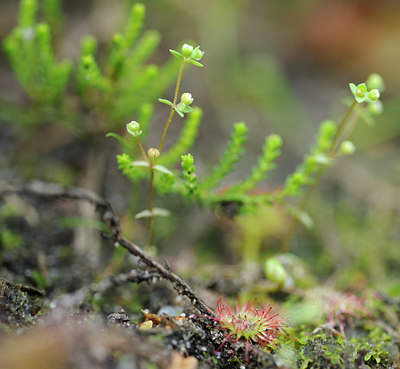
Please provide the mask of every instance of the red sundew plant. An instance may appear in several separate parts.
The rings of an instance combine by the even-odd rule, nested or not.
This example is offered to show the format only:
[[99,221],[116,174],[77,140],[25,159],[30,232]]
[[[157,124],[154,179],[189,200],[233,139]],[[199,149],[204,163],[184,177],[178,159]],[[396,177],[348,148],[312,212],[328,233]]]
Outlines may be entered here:
[[344,328],[346,323],[352,325],[352,318],[359,318],[364,317],[370,315],[370,313],[364,305],[364,298],[359,298],[352,294],[344,294],[336,291],[332,291],[324,297],[325,302],[324,304],[324,308],[329,324],[333,327],[337,326],[340,330],[340,333],[345,337]]
[[272,308],[270,305],[264,309],[255,309],[255,300],[251,303],[247,300],[240,309],[237,298],[235,304],[236,311],[234,311],[228,303],[220,298],[217,302],[217,307],[215,311],[215,316],[213,319],[219,323],[221,327],[230,331],[221,344],[215,352],[216,354],[230,337],[235,336],[236,342],[243,338],[246,341],[245,346],[245,361],[248,362],[248,352],[250,343],[257,343],[263,346],[269,346],[278,347],[277,336],[281,334],[284,324],[277,314],[271,315]]

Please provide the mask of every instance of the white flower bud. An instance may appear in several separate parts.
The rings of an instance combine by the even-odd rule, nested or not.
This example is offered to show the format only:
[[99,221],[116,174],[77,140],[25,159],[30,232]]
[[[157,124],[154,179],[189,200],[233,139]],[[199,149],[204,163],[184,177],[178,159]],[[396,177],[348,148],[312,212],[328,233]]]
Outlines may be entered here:
[[377,89],[372,89],[368,94],[368,98],[372,101],[374,102],[378,100],[380,96],[379,90]]
[[151,149],[148,149],[147,153],[150,158],[155,159],[159,157],[160,153],[158,149],[154,148],[149,148]]
[[184,44],[181,49],[182,54],[186,57],[190,57],[193,51],[193,46],[186,44]]
[[142,134],[142,130],[140,130],[140,125],[139,123],[135,121],[130,121],[132,122],[128,123],[126,127],[128,132],[135,137],[137,137],[141,135]]
[[350,141],[343,141],[340,146],[340,152],[345,155],[350,155],[354,153],[356,149],[354,143]]
[[183,93],[181,97],[181,102],[182,102],[187,106],[188,106],[193,102],[193,98],[191,94],[187,92],[185,93]]

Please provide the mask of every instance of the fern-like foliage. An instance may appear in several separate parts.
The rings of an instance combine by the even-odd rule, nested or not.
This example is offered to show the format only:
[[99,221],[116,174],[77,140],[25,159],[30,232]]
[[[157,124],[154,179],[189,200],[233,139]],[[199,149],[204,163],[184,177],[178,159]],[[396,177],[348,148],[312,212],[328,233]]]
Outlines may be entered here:
[[[156,173],[155,179],[155,186],[160,193],[175,193],[188,198],[194,198],[199,202],[213,207],[228,203],[235,203],[239,206],[239,210],[250,211],[260,205],[266,205],[276,202],[281,202],[290,197],[301,196],[305,189],[315,184],[319,174],[326,166],[334,163],[331,150],[337,127],[333,121],[326,121],[321,124],[314,144],[310,152],[305,158],[302,164],[297,167],[294,173],[288,175],[283,186],[272,191],[254,191],[258,183],[266,178],[269,171],[275,169],[276,165],[275,161],[280,155],[283,142],[279,135],[273,134],[267,136],[256,165],[253,166],[248,177],[242,181],[222,189],[217,188],[221,181],[229,174],[245,152],[244,145],[246,139],[247,127],[244,122],[236,123],[228,143],[218,163],[214,166],[209,175],[200,180],[195,172],[194,159],[191,154],[181,155],[181,176],[176,169],[170,169],[174,176],[167,176],[162,173]],[[189,150],[197,135],[197,128],[200,122],[201,110],[196,107],[189,116],[177,142],[170,150],[160,156],[159,163],[166,166],[174,166],[177,160],[178,153]],[[130,153],[126,152],[117,156],[119,170],[133,182],[149,177],[149,171],[147,165],[139,166],[135,165],[135,160]],[[118,137],[125,148],[130,147],[128,141]]]
[[195,173],[195,169],[193,156],[190,154],[186,154],[188,155],[182,155],[181,158],[182,159],[181,164],[183,170],[183,174],[184,184],[187,190],[187,193],[189,197],[194,197],[198,195],[197,175]]
[[[51,121],[48,115],[50,111],[59,124],[95,134],[103,134],[133,115],[142,117],[144,122],[149,122],[153,111],[152,105],[156,99],[171,82],[176,68],[176,62],[173,58],[161,67],[146,63],[159,44],[160,35],[154,30],[142,32],[145,16],[145,8],[141,3],[133,5],[123,32],[114,34],[108,56],[102,58],[104,65],[97,60],[96,39],[90,36],[84,37],[81,43],[80,56],[74,69],[71,61],[58,62],[52,46],[51,30],[57,33],[61,20],[61,0],[42,0],[40,10],[38,0],[21,0],[18,24],[9,36],[4,39],[4,47],[15,74],[32,103],[31,108],[19,110],[0,100],[0,115],[10,121]],[[68,94],[77,94],[79,106],[68,104],[65,92],[68,84],[72,85]],[[25,112],[31,116],[25,119],[14,119]],[[39,10],[42,18],[46,22],[37,22]]]
[[111,81],[103,75],[95,59],[96,43],[96,38],[88,36],[82,40],[80,57],[78,63],[76,77],[76,87],[79,95],[86,106],[90,107],[90,105],[96,106],[96,105],[101,99],[101,94],[108,95],[111,91]]
[[228,174],[233,170],[234,166],[239,160],[241,156],[244,152],[244,148],[243,146],[247,138],[247,132],[248,128],[244,122],[239,122],[234,125],[232,134],[225,150],[219,162],[213,169],[210,175],[206,177],[200,182],[199,187],[199,191],[206,191],[214,187]]
[[[279,135],[271,134],[267,136],[257,163],[252,168],[247,178],[235,184],[220,189],[221,183],[234,168],[244,153],[247,130],[246,123],[240,122],[235,124],[226,148],[218,162],[207,175],[199,179],[195,171],[194,158],[191,154],[181,155],[181,175],[163,166],[172,166],[177,159],[180,153],[189,149],[197,135],[201,112],[198,108],[193,109],[189,106],[194,100],[190,92],[182,94],[180,104],[177,99],[183,68],[190,58],[194,58],[194,65],[203,66],[198,62],[204,54],[198,47],[194,49],[191,45],[183,44],[181,52],[170,50],[182,63],[178,73],[177,82],[173,101],[159,98],[159,101],[171,107],[170,113],[158,149],[151,147],[146,155],[139,137],[143,134],[139,122],[133,121],[127,125],[127,129],[138,145],[144,161],[134,161],[128,152],[118,156],[119,169],[133,182],[147,176],[150,181],[150,208],[138,214],[149,218],[148,245],[151,245],[152,223],[155,216],[166,214],[164,210],[160,214],[153,205],[154,189],[161,193],[175,193],[188,199],[213,207],[219,207],[224,211],[227,207],[231,209],[227,215],[233,217],[239,212],[250,212],[275,203],[285,205],[287,213],[293,216],[282,244],[282,251],[286,253],[298,220],[308,227],[313,225],[312,218],[304,211],[307,203],[325,168],[332,164],[337,155],[347,155],[354,152],[354,145],[349,141],[343,139],[343,130],[357,102],[376,103],[379,97],[379,91],[375,89],[368,90],[366,84],[361,84],[359,88],[353,84],[350,85],[355,100],[350,106],[342,122],[338,125],[332,121],[324,121],[320,126],[315,142],[301,164],[286,179],[284,185],[273,190],[263,190],[255,187],[276,167],[275,161],[281,155],[282,140]],[[187,113],[189,117],[175,145],[167,153],[161,152],[165,136],[175,111],[182,117]],[[111,134],[120,141],[126,151],[130,151],[130,145],[121,137]],[[294,197],[303,197],[295,206],[287,200]]]
[[280,136],[275,134],[272,134],[266,137],[265,142],[262,149],[262,154],[258,158],[258,164],[253,167],[250,176],[242,182],[237,184],[230,187],[228,193],[245,193],[249,191],[254,189],[257,183],[262,180],[267,176],[268,171],[274,169],[276,165],[275,166],[274,160],[279,157],[281,153],[280,149],[282,144],[282,140]]
[[35,18],[37,10],[37,2],[34,0],[22,0],[19,18],[17,27],[13,31],[4,41],[4,48],[10,60],[13,70],[19,81],[31,100],[36,104],[43,105],[53,105],[59,103],[64,92],[70,76],[72,67],[71,63],[68,61],[57,63],[55,59],[51,44],[50,27],[45,23],[36,23]]
[[333,164],[333,158],[329,156],[337,126],[333,121],[328,120],[321,123],[316,139],[316,143],[311,149],[309,154],[304,159],[303,163],[296,168],[295,172],[287,177],[285,183],[284,187],[281,193],[281,196],[297,196],[301,194],[301,190],[306,186],[314,185],[318,174],[328,165]]

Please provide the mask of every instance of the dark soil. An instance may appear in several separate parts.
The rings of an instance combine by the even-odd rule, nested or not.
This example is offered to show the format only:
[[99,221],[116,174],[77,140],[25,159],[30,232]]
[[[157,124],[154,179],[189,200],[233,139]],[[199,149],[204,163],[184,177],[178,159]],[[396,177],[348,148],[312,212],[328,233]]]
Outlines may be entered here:
[[[77,257],[70,249],[72,230],[58,228],[56,219],[74,211],[74,205],[68,202],[54,202],[39,198],[22,198],[27,207],[33,205],[42,212],[36,224],[29,224],[26,215],[4,215],[2,229],[19,235],[14,243],[3,237],[0,246],[1,257],[0,304],[0,368],[14,369],[23,368],[254,368],[399,368],[400,302],[375,294],[370,298],[369,315],[343,320],[343,336],[338,325],[321,322],[291,326],[288,320],[285,335],[281,337],[279,349],[263,349],[257,344],[250,345],[247,363],[245,359],[245,342],[230,339],[220,347],[228,333],[215,321],[197,311],[187,298],[179,296],[171,284],[164,281],[156,274],[150,278],[152,271],[141,262],[133,261],[135,278],[122,283],[117,276],[108,276],[104,273],[111,265],[99,265],[97,270],[88,268],[82,257]],[[222,267],[209,278],[201,277],[201,271],[190,276],[190,285],[212,305],[218,295],[233,296],[246,293],[247,286],[239,276],[241,271],[239,266],[226,273]],[[298,304],[307,299],[307,292],[295,289],[270,293],[270,301],[278,307],[293,302]],[[161,319],[161,323],[144,324],[143,309]],[[111,247],[110,241],[104,240],[104,248]],[[132,266],[132,261],[121,269]],[[264,282],[255,280],[261,287]]]

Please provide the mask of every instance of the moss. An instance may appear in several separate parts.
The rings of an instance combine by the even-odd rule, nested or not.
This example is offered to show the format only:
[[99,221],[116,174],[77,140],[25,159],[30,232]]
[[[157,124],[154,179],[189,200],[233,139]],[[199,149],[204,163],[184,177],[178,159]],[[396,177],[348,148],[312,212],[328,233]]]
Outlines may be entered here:
[[342,340],[329,333],[321,332],[308,337],[304,337],[296,343],[297,345],[299,358],[298,363],[300,368],[347,368],[352,360]]
[[349,341],[354,347],[358,354],[359,361],[364,361],[368,366],[376,368],[388,368],[393,367],[395,357],[399,355],[399,351],[395,341],[382,327],[376,326],[366,326],[365,329],[368,333],[366,334],[351,338]]
[[[1,325],[23,327],[33,324],[35,315],[40,311],[43,301],[43,292],[35,288],[14,283],[1,279],[0,280],[0,321]],[[0,327],[3,331],[5,330],[1,327]]]
[[319,368],[336,369],[355,369],[360,367],[381,368],[390,368],[395,366],[399,358],[399,350],[395,340],[384,328],[367,322],[363,325],[359,325],[354,329],[346,330],[347,338],[337,334],[327,329],[311,333],[304,331],[297,332],[298,340],[289,340],[283,344],[281,349],[278,354],[279,358],[287,365],[304,369],[315,369]]

